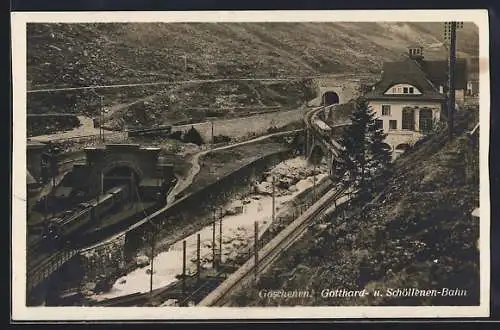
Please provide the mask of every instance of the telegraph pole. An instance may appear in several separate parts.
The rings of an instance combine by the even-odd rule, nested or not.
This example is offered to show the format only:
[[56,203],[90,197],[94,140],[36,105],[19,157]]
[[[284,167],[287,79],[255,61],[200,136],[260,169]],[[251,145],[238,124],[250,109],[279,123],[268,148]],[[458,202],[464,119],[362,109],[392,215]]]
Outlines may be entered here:
[[155,229],[152,225],[151,240],[151,263],[150,282],[150,297],[152,300],[153,285],[153,281],[154,263],[155,243]]
[[273,174],[272,179],[272,221],[274,224],[275,220],[275,177]]
[[214,270],[216,267],[216,246],[215,248],[216,240],[216,210],[214,207],[213,214],[212,239],[212,253],[213,260],[212,262]]
[[448,70],[448,102],[447,106],[448,122],[448,136],[450,140],[453,138],[454,121],[455,103],[455,75],[456,53],[456,32],[457,28],[463,28],[463,22],[457,22],[454,21],[450,22],[445,22],[445,32],[444,30],[445,39],[449,39],[450,42],[449,47]]
[[104,126],[103,128],[104,122],[104,114],[103,101],[103,97],[104,96],[100,95],[100,106],[101,122],[100,129],[102,136],[102,140],[103,144],[105,142],[104,131]]
[[223,218],[222,209],[221,210],[221,216],[219,222],[219,253],[220,251],[219,260],[219,264],[222,265],[222,252],[223,254],[222,247],[223,242],[222,233],[223,235],[222,226]]
[[313,203],[316,202],[316,164],[314,165],[313,174]]
[[214,138],[214,125],[213,121],[209,121],[211,122],[211,139],[213,145],[215,143]]
[[197,282],[198,284],[200,280],[201,266],[201,258],[200,254],[201,240],[200,233],[198,233],[197,236],[197,274]]
[[254,252],[255,276],[255,280],[257,280],[258,270],[258,228],[258,223],[256,220],[254,223]]
[[185,54],[182,56],[184,59],[184,72],[187,72],[187,54]]
[[450,22],[450,43],[449,66],[449,80],[448,117],[449,130],[448,134],[450,139],[452,139],[453,135],[454,122],[455,94],[455,74],[456,52],[456,22]]

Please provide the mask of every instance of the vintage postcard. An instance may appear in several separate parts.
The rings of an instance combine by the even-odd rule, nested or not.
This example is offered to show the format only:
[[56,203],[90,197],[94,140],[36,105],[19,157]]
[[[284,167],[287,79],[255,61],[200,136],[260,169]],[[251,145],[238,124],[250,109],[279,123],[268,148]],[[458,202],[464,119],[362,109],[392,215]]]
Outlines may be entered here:
[[490,209],[488,168],[489,128],[489,61],[488,14],[486,10],[362,11],[108,12],[12,13],[13,136],[12,296],[13,320],[189,320],[228,319],[489,317],[490,281]]

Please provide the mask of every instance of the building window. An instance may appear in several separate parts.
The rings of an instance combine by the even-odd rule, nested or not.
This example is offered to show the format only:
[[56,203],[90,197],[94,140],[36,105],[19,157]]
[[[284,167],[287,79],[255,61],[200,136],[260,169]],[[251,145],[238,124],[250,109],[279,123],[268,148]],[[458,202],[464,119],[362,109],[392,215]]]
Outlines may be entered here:
[[376,122],[376,128],[379,129],[383,129],[383,120],[377,119]]
[[415,125],[414,114],[414,109],[410,108],[406,107],[408,108],[404,108],[402,112],[402,129],[407,130],[414,130]]
[[422,94],[417,87],[407,84],[398,84],[389,88],[385,94],[407,94],[418,95]]
[[389,129],[392,130],[396,130],[397,128],[397,121],[395,120],[390,120],[389,123]]
[[390,116],[391,114],[391,110],[390,105],[382,105],[382,115],[385,116]]
[[428,132],[432,130],[433,126],[433,119],[432,110],[428,108],[424,108],[419,110],[419,127],[420,131],[424,132]]

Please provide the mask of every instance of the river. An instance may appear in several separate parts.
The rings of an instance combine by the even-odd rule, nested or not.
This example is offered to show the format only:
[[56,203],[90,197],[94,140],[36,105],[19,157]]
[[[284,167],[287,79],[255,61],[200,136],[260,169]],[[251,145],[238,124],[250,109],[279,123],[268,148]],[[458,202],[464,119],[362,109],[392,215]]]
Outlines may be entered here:
[[[226,213],[222,218],[222,262],[236,258],[238,253],[247,247],[252,245],[254,236],[254,222],[258,222],[258,235],[261,236],[272,223],[272,202],[270,176],[259,184],[258,192],[242,198],[237,198],[220,209]],[[275,199],[276,215],[286,208],[286,203],[291,201],[303,191],[313,186],[314,182],[313,166],[308,164],[301,156],[281,162],[269,172],[278,179],[291,179],[291,185],[286,188],[276,188]],[[154,257],[153,289],[161,288],[177,280],[176,276],[182,273],[182,258],[183,240],[179,240],[169,247],[168,251],[162,252]],[[95,295],[91,298],[98,301],[138,292],[147,292],[150,288],[150,265],[137,269],[118,279],[110,291]],[[201,247],[200,252],[202,268],[212,267],[212,250],[213,226],[209,225],[185,238],[186,246],[187,274],[194,273],[196,269],[196,256],[197,234],[200,234]],[[318,183],[327,176],[325,166],[317,167],[316,179]],[[219,221],[216,223],[216,250],[219,251]]]

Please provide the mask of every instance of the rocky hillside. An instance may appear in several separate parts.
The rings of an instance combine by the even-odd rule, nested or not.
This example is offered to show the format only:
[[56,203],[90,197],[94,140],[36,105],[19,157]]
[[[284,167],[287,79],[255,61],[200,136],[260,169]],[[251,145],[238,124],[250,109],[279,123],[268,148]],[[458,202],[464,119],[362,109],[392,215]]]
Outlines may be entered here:
[[[258,284],[241,290],[234,298],[234,305],[244,306],[297,305],[384,305],[397,306],[420,305],[477,305],[479,301],[479,220],[470,214],[479,204],[479,152],[476,138],[472,138],[465,132],[472,129],[477,122],[479,113],[477,108],[459,113],[456,124],[456,139],[448,142],[446,130],[431,134],[421,143],[398,158],[394,164],[393,175],[381,184],[371,203],[363,201],[354,202],[342,212],[333,212],[325,217],[300,240],[284,253],[282,257],[267,271]],[[390,289],[414,288],[421,289],[458,289],[466,295],[406,296],[373,295],[376,289],[383,293]],[[297,298],[261,299],[258,293],[260,289],[275,290],[309,290],[315,293],[311,299]],[[371,295],[363,297],[322,297],[321,292],[325,289],[367,290]]]
[[[192,112],[223,111],[228,108],[249,108],[264,112],[269,107],[292,107],[300,105],[313,96],[308,79],[299,78],[288,81],[227,81],[201,84],[197,82],[166,85],[145,86],[141,84],[195,79],[304,77],[330,73],[379,72],[383,60],[399,59],[410,44],[419,43],[424,45],[426,57],[441,58],[446,55],[441,43],[442,24],[392,23],[202,23],[179,24],[155,23],[101,24],[28,24],[28,90],[60,88],[96,85],[139,84],[125,87],[100,89],[95,93],[91,91],[57,91],[28,94],[28,111],[38,113],[52,111],[60,112],[95,113],[100,106],[99,96],[103,96],[103,105],[109,113],[109,120],[131,124],[150,124],[137,117],[145,116],[156,123],[193,117]],[[474,55],[477,33],[475,26],[465,25],[458,41],[459,49],[464,56]],[[185,113],[178,116],[176,112]]]

